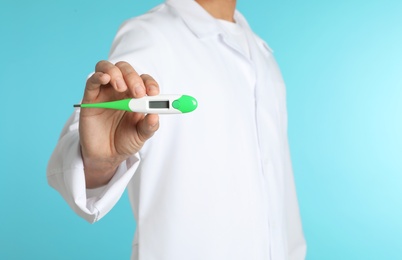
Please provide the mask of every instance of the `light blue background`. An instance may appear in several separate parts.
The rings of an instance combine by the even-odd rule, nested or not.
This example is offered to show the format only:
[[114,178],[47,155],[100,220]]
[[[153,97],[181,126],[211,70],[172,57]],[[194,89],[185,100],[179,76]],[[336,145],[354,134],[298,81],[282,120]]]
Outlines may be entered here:
[[[239,7],[257,33],[273,48],[287,84],[289,119],[289,133],[294,169],[308,249],[308,260],[371,259],[402,259],[402,13],[402,0],[389,0],[291,1],[256,0],[239,2]],[[47,161],[54,147],[63,124],[72,111],[72,104],[80,100],[85,80],[98,60],[106,59],[111,42],[118,27],[123,20],[142,13],[162,1],[149,0],[99,1],[31,1],[0,1],[0,94],[2,105],[0,112],[0,163],[1,167],[0,198],[0,259],[129,259],[135,225],[126,195],[102,221],[91,226],[73,213],[59,195],[47,185],[45,174]]]

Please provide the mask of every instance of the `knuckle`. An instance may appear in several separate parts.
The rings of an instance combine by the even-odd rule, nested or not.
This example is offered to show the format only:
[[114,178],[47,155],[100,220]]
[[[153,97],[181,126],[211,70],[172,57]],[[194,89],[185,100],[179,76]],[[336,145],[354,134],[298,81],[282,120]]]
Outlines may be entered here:
[[122,60],[117,62],[114,64],[117,66],[130,66],[130,64],[126,61]]
[[158,84],[153,77],[147,74],[142,74],[141,77],[144,82],[145,85],[153,85],[158,86]]
[[148,80],[153,79],[149,74],[141,74],[140,76],[144,81]]
[[130,71],[125,74],[126,79],[130,82],[141,82],[141,79],[139,75],[134,71]]
[[[116,77],[121,76],[121,73],[120,69],[110,62],[106,60],[100,60],[96,65],[95,73],[97,77],[98,76],[101,75],[104,73],[109,75],[112,77]],[[102,74],[98,74],[101,73],[102,73]]]
[[109,74],[112,78],[121,77],[122,73],[121,73],[120,69],[114,66],[112,66],[108,68],[105,71],[105,73]]
[[110,73],[114,75],[121,75],[121,71],[118,67],[114,66],[110,68]]
[[115,66],[119,67],[124,66],[130,65],[125,61],[120,61],[116,63],[115,62]]
[[98,71],[102,69],[104,67],[109,64],[109,62],[105,60],[100,60],[102,61],[97,62],[95,68],[96,71]]
[[118,68],[123,76],[124,76],[125,80],[132,82],[136,82],[141,81],[141,79],[137,72],[135,70],[128,62],[124,61],[120,61],[115,64],[116,68]]

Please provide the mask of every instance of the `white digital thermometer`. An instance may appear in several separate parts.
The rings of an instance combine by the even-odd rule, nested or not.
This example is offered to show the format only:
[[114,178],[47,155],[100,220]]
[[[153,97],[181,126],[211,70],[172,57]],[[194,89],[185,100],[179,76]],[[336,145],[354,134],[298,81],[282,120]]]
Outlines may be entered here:
[[97,103],[76,104],[74,107],[89,108],[101,108],[108,109],[123,110],[133,112],[145,113],[162,114],[176,114],[192,112],[197,108],[198,104],[197,100],[193,97],[186,95],[158,95],[154,96],[145,96],[141,98],[133,98],[114,101]]

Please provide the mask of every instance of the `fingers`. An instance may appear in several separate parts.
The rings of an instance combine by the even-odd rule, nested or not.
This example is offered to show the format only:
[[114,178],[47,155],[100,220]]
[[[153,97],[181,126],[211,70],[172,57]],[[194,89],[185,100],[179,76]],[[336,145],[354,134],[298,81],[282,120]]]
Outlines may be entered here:
[[96,64],[95,72],[92,76],[88,78],[85,89],[84,94],[83,102],[88,103],[94,102],[99,95],[101,91],[101,87],[105,85],[110,84],[113,88],[119,92],[127,91],[127,87],[125,83],[121,72],[116,66],[111,63],[107,61],[101,61]]
[[121,92],[129,91],[131,96],[138,98],[148,95],[159,95],[159,85],[151,76],[144,74],[140,76],[129,63],[123,61],[113,64],[108,61],[101,61],[96,64],[95,72],[87,81],[84,96],[84,102],[93,102],[99,95],[101,91],[101,87],[108,84],[113,87],[114,91]]
[[110,80],[110,75],[100,72],[96,72],[87,80],[86,84],[83,101],[86,102],[90,102],[96,99],[99,94],[100,88],[102,85],[106,85]]
[[118,62],[117,64],[116,62],[116,67],[120,70],[124,79],[126,86],[130,91],[133,96],[133,97],[138,98],[145,96],[146,92],[144,83],[142,79],[130,64],[126,62]]
[[138,74],[129,63],[121,61],[123,62],[117,62],[115,66],[119,68],[130,91],[135,98],[139,98],[149,94],[150,96],[159,94],[159,86],[157,82],[150,75],[144,74],[140,76]]
[[158,83],[149,75],[145,74],[144,73],[141,77],[144,83],[146,90],[147,95],[152,96],[160,94],[158,93],[160,92]]
[[98,72],[102,72],[109,75],[110,77],[110,83],[116,91],[121,92],[123,92],[127,90],[127,86],[124,79],[123,75],[121,71],[117,66],[113,64],[108,61],[101,61],[96,64],[95,71]]

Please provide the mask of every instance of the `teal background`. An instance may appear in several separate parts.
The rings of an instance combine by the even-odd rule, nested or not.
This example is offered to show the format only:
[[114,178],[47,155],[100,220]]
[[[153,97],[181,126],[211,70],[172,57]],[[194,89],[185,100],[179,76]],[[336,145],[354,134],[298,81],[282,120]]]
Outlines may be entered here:
[[[402,101],[402,0],[281,1],[253,0],[240,2],[238,7],[248,19],[251,26],[273,48],[287,84],[289,121],[289,134],[294,169],[308,249],[308,260],[371,259],[402,259]],[[57,193],[48,186],[45,176],[46,165],[64,122],[73,110],[72,104],[80,100],[86,78],[98,60],[107,58],[110,45],[116,31],[123,20],[142,13],[161,2],[153,0],[95,1],[31,1],[0,1],[0,83],[2,108],[0,112],[0,163],[1,167],[0,198],[0,259],[129,259],[135,225],[126,194],[105,219],[92,225],[77,217]]]

